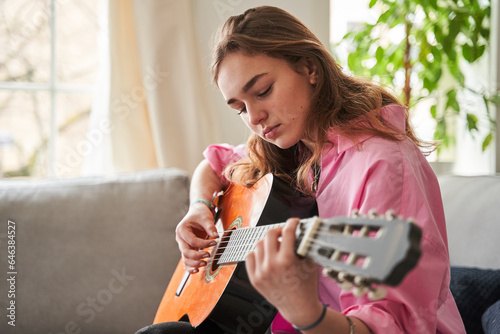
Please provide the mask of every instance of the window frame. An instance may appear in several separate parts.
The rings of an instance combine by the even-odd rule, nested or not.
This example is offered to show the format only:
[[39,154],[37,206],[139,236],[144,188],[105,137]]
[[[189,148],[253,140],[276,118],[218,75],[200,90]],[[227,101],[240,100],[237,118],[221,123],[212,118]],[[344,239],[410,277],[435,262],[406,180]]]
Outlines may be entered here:
[[50,45],[50,60],[49,79],[47,83],[40,83],[19,81],[0,81],[0,91],[14,91],[37,92],[45,92],[50,94],[50,120],[49,133],[47,147],[48,147],[47,168],[48,173],[45,177],[57,177],[56,166],[59,132],[58,131],[58,108],[57,99],[59,94],[64,93],[78,93],[93,94],[95,90],[94,85],[70,84],[58,83],[57,70],[59,64],[57,56],[57,49],[58,45],[57,36],[57,23],[58,17],[57,4],[58,0],[49,0],[49,9],[48,13],[49,17]]

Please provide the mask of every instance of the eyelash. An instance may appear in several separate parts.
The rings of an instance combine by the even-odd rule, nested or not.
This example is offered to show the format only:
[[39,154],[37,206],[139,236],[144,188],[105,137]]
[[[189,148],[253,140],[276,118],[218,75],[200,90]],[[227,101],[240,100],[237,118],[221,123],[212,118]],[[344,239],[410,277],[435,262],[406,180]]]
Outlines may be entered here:
[[[257,95],[258,99],[259,98],[265,97],[269,95],[273,86],[273,84],[272,84],[262,93]],[[240,115],[245,112],[246,112],[246,108],[243,108],[236,114]]]
[[258,95],[259,98],[266,97],[270,93],[273,86],[273,84],[271,84],[264,92]]

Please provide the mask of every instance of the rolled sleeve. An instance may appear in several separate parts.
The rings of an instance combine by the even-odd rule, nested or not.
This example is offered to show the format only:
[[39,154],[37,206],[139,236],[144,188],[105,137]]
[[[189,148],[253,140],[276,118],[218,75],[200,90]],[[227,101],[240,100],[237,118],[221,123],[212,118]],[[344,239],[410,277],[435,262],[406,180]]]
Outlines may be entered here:
[[[388,304],[393,304],[389,301],[383,301],[373,305],[359,305],[351,307],[343,312],[346,315],[360,319],[363,322],[376,333],[406,334],[395,321],[394,317],[391,313],[387,312],[387,308],[393,308]],[[401,308],[400,304],[396,305]]]
[[228,180],[224,177],[223,172],[226,167],[231,164],[237,161],[246,156],[246,146],[243,144],[235,146],[229,144],[220,144],[212,145],[208,146],[203,153],[204,157],[208,162],[214,172],[219,176],[220,180],[225,187],[229,184]]

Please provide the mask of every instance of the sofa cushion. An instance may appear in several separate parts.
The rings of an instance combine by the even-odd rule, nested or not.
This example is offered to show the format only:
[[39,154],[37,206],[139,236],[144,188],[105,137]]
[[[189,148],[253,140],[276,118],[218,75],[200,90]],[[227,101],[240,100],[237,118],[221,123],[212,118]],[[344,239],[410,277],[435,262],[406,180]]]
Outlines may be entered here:
[[[174,239],[175,227],[187,210],[188,202],[188,174],[176,169],[165,169],[148,171],[110,177],[89,177],[85,178],[26,181],[0,181],[0,245],[6,245],[8,220],[15,224],[15,271],[14,280],[15,298],[7,298],[6,284],[0,284],[0,306],[4,311],[11,300],[15,301],[16,327],[11,327],[4,318],[0,323],[0,333],[131,333],[151,323],[170,277],[179,259],[179,253]],[[0,280],[5,283],[7,278],[7,248],[2,246],[0,253]]]
[[483,329],[486,334],[496,334],[500,333],[500,300],[488,308],[482,317],[482,321]]
[[484,312],[488,309],[489,306],[500,300],[500,270],[494,270],[469,267],[451,267],[451,276],[450,289],[455,299],[458,308],[463,320],[467,333],[483,333],[481,320]]

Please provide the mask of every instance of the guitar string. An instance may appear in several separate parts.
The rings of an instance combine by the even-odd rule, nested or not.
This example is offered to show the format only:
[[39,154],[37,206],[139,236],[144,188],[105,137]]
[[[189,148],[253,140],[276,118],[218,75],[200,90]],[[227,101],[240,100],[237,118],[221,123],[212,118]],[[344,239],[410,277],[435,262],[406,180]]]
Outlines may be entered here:
[[268,228],[266,229],[272,229],[280,227],[285,225],[285,223],[277,223],[275,224],[265,225],[252,227],[248,228],[247,227],[235,229],[226,230],[216,232],[220,235],[223,235],[230,232],[248,230],[256,230]]
[[[256,240],[249,240],[249,242],[232,245],[230,245],[223,247],[219,247],[218,246],[217,251],[222,251],[222,253],[227,250],[233,248],[243,248],[249,246],[255,245],[256,242],[262,240],[260,239]],[[320,240],[317,240],[313,239],[309,241],[311,242],[311,243],[319,246],[320,247],[326,247],[331,246],[331,245],[327,243]],[[319,236],[323,235],[326,236],[331,235],[328,233],[316,233],[315,236]],[[366,236],[365,239],[375,239],[372,237]],[[213,247],[208,247],[208,249],[210,249],[217,246],[211,246]],[[362,238],[360,237],[355,237],[358,238]]]
[[[213,258],[219,256],[219,262],[223,263],[238,262],[243,261],[243,257],[245,256],[254,249],[255,243],[248,243],[241,245],[235,245],[227,247],[219,247],[213,256]],[[310,242],[310,247],[314,250],[318,250],[325,247],[328,247],[332,249],[331,245],[320,240],[312,239]],[[353,253],[346,251],[341,251],[342,255],[347,255]],[[315,236],[322,235],[328,235],[328,233],[322,233],[320,232],[315,234]],[[363,258],[366,256],[360,255],[359,256]],[[373,238],[368,236],[367,236],[364,238]],[[242,247],[245,251],[241,252]],[[236,258],[237,261],[231,261]],[[246,247],[250,245],[249,249]]]
[[[242,247],[250,245],[252,245],[252,242],[256,242],[262,239],[263,238],[250,238],[247,240],[243,240],[251,243],[241,243],[233,242],[235,241],[230,239],[235,237],[231,236],[233,235],[229,235],[224,237],[220,240],[219,245],[225,242],[229,244],[230,243],[234,244],[232,245],[228,245],[225,247],[219,247],[219,249],[223,250],[227,248],[234,247]],[[363,238],[375,238],[375,236],[373,235],[355,235],[352,233],[347,234],[343,232],[338,232],[339,235],[349,235],[354,237]],[[327,231],[320,231],[315,233],[315,236],[325,236],[332,235],[332,233]],[[243,233],[243,232],[237,237],[241,237]],[[228,230],[231,231],[237,231],[235,230]],[[240,229],[241,232],[244,229]],[[248,235],[248,232],[244,232],[247,233]]]
[[[234,229],[217,232],[220,235],[222,235],[221,242],[226,241],[223,239],[230,239],[233,232],[237,231],[243,233],[251,233],[249,232],[243,232],[241,231],[260,230],[270,230],[284,225],[284,223],[280,223],[278,224],[267,225],[248,228],[244,228]],[[345,225],[336,224],[338,225],[333,225],[339,228],[337,229],[343,231],[338,233],[340,234],[345,233],[344,230],[346,226],[350,226],[354,229],[348,234],[353,234],[353,232],[360,231],[363,227],[367,227],[371,233],[376,232],[382,228],[382,226],[375,226],[361,225],[357,224],[355,228],[351,225],[343,224]],[[324,228],[323,224],[319,225]],[[267,227],[272,225],[272,228]],[[359,226],[363,226],[360,229]]]
[[[255,246],[256,242],[261,241],[261,237],[260,239],[256,239],[246,240],[247,242],[243,243],[239,243],[233,240],[225,241],[229,244],[224,246],[219,246],[214,256],[219,255],[225,254],[226,251],[230,251],[247,247],[251,246],[251,247]],[[315,243],[319,246],[324,247],[332,246],[327,243],[317,240],[313,239],[309,242]],[[315,237],[322,236],[328,236],[332,233],[324,232],[315,233]],[[348,235],[358,238],[371,239],[375,239],[375,236],[354,236],[351,234]],[[214,246],[209,248],[216,247]],[[342,235],[346,234],[339,234]]]
[[[363,260],[367,257],[360,255],[362,256],[357,256],[354,262],[352,263],[348,263],[347,261],[347,254],[348,255],[352,253],[348,252],[342,252],[343,254],[341,255],[346,255],[345,257],[343,257],[344,260],[341,258],[335,259],[329,259],[330,261],[334,260],[333,261],[350,265],[353,265],[358,267],[362,266],[363,261],[361,264],[356,264],[356,263],[359,259]],[[239,257],[237,257],[237,258],[230,261],[222,261],[218,258],[218,264],[221,265],[238,262],[243,262],[245,258]],[[312,251],[317,251],[322,248],[322,247],[323,246],[316,243],[315,245],[314,243],[310,246]],[[245,257],[248,253],[244,254],[238,254],[242,256],[245,255]]]
[[[246,228],[234,229],[218,232],[222,236],[216,252],[210,257],[215,260],[216,256],[221,263],[227,263],[243,261],[242,257],[246,255],[255,248],[255,243],[263,238],[263,232],[285,225],[285,223],[278,223],[269,225],[257,226],[253,228]],[[352,235],[354,231],[359,231],[363,229],[368,229],[368,235],[356,235],[359,237],[371,238],[383,227],[379,226],[370,226],[357,224],[355,227],[348,224],[336,224],[340,234],[347,235]],[[327,224],[320,224],[319,229],[315,234],[317,236],[328,235],[332,234],[323,231]],[[314,239],[311,239],[311,246],[316,246],[318,249],[323,246],[330,246]],[[226,243],[226,245],[221,247],[221,243]],[[353,229],[346,229],[346,227],[352,227]],[[245,243],[239,243],[242,239]],[[209,249],[213,249],[213,247],[209,247]]]

